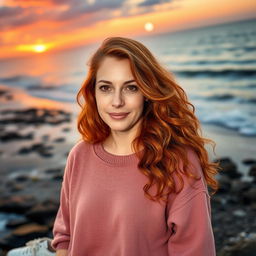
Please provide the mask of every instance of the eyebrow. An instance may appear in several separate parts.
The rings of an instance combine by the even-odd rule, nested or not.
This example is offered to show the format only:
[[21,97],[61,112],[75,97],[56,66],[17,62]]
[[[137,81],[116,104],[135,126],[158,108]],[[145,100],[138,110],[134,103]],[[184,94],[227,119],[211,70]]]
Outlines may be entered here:
[[[105,80],[101,80],[97,82],[97,84],[101,82],[109,84],[112,84],[112,82]],[[134,80],[129,80],[123,83],[124,85],[127,84],[131,83],[132,82],[137,82]]]

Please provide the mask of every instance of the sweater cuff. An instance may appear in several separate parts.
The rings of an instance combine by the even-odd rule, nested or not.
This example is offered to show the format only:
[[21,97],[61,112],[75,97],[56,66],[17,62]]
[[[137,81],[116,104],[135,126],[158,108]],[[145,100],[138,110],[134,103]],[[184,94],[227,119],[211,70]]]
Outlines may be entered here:
[[61,242],[56,245],[58,246],[55,246],[56,251],[60,249],[68,249],[69,245],[69,241],[64,241],[66,242]]

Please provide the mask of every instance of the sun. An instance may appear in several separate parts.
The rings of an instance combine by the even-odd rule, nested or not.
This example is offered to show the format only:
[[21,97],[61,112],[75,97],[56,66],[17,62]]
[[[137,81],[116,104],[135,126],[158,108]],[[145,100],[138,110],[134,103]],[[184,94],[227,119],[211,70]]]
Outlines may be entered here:
[[34,45],[33,48],[34,51],[40,53],[46,51],[46,46],[44,45]]
[[24,52],[31,52],[38,53],[42,53],[49,50],[51,47],[52,49],[52,45],[48,44],[40,44],[36,43],[38,44],[24,45],[18,45],[16,46],[16,50]]
[[145,22],[144,29],[149,32],[153,30],[154,30],[154,26],[153,23],[149,22],[147,22],[146,24]]

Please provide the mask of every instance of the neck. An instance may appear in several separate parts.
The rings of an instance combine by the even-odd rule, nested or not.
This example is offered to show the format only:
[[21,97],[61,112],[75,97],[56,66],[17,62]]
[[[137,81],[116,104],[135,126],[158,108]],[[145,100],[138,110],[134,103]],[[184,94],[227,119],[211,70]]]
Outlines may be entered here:
[[103,146],[106,151],[113,154],[118,155],[127,155],[135,153],[133,147],[132,148],[132,143],[135,138],[137,134],[138,128],[136,129],[132,129],[129,131],[122,132],[112,131],[111,132],[110,136],[103,142]]
[[134,138],[133,136],[129,136],[125,133],[119,133],[111,132],[110,136],[103,142],[103,146],[106,151],[113,154],[120,155],[128,155],[134,153],[134,151],[132,148],[132,142]]

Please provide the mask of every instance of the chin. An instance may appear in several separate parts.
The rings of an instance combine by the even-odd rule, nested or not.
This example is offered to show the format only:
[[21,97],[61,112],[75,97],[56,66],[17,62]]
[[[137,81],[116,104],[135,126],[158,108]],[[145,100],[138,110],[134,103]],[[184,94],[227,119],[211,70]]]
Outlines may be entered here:
[[120,127],[113,126],[109,126],[111,130],[111,131],[120,132],[125,132],[131,129],[128,128],[130,127],[122,127],[118,126]]

